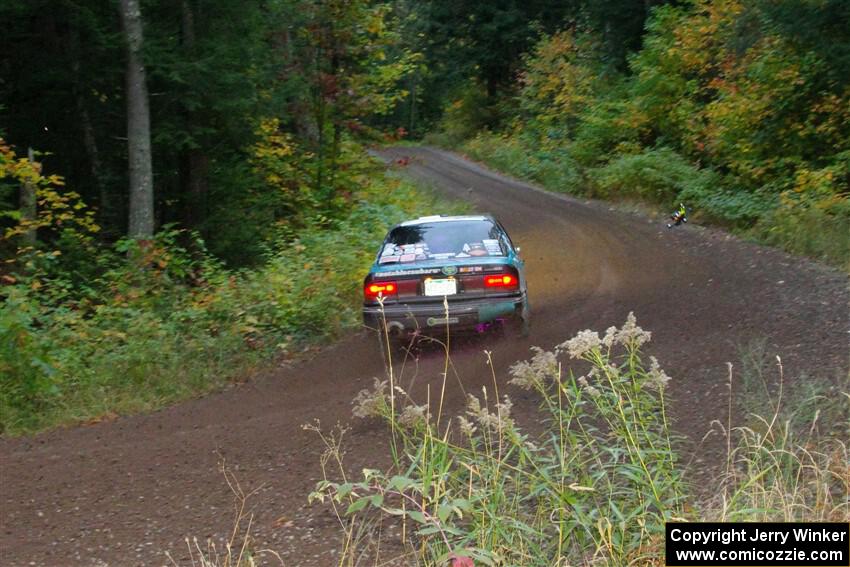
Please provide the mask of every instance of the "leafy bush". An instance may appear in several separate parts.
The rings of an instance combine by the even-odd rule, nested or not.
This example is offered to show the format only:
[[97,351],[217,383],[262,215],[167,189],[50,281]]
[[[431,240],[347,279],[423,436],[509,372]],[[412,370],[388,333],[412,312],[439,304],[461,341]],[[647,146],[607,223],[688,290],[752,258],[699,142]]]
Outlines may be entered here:
[[701,173],[693,166],[671,149],[663,147],[644,151],[638,154],[618,156],[605,166],[591,171],[590,176],[594,181],[599,195],[608,198],[615,197],[639,197],[652,202],[667,204],[673,202],[689,183],[700,182]]
[[98,251],[89,259],[100,271],[82,280],[67,272],[52,253],[26,263],[33,269],[16,275],[15,284],[4,287],[0,316],[0,430],[9,433],[31,431],[57,424],[112,414],[145,410],[216,388],[273,355],[297,351],[306,343],[332,337],[357,326],[360,282],[387,227],[407,217],[436,211],[451,212],[406,182],[382,177],[375,167],[375,181],[358,192],[347,215],[334,219],[321,218],[308,220],[295,238],[285,232],[267,247],[265,264],[253,269],[231,270],[212,257],[198,238],[182,231],[164,230],[151,242],[121,241],[112,252]]
[[453,146],[471,137],[477,132],[489,126],[495,122],[497,114],[497,109],[492,108],[483,86],[474,81],[466,83],[459,88],[451,103],[446,107],[438,128],[438,134],[430,134],[430,141],[438,145]]
[[792,188],[788,189],[781,194],[778,205],[763,217],[753,231],[756,236],[767,242],[784,246],[793,252],[819,258],[843,266],[850,271],[850,217],[850,150],[837,155],[834,165],[815,170],[802,168],[797,171]]
[[529,179],[555,191],[575,194],[584,192],[586,183],[580,174],[580,170],[563,148],[554,148],[550,150],[535,150],[533,142],[521,136],[499,135],[484,131],[464,143],[460,148],[472,157],[486,162],[501,170],[522,178]]
[[756,237],[765,242],[783,247],[791,252],[817,258],[843,267],[846,271],[850,272],[850,214],[835,215],[816,207],[796,207],[780,206],[764,217],[752,231]]

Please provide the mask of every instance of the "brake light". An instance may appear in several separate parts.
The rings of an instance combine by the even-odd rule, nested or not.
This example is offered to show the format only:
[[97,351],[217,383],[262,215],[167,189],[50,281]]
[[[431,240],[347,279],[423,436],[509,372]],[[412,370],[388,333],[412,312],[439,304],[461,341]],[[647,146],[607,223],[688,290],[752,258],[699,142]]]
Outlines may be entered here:
[[377,283],[373,282],[365,285],[364,294],[367,299],[374,299],[380,297],[384,297],[396,294],[397,290],[397,286],[395,282],[383,282]]
[[496,275],[485,276],[485,287],[515,287],[518,285],[518,281],[516,277],[510,274],[500,274]]

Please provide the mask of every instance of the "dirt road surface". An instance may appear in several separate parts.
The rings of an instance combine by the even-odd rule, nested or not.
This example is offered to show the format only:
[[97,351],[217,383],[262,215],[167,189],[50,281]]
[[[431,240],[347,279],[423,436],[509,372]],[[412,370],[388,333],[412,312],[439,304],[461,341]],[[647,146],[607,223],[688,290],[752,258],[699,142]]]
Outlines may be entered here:
[[[319,419],[324,427],[350,422],[346,458],[353,471],[387,462],[382,425],[351,418],[351,399],[383,371],[371,338],[361,331],[323,350],[309,360],[273,368],[248,383],[158,412],[24,438],[0,440],[0,564],[7,566],[172,565],[163,552],[169,551],[178,564],[189,564],[184,538],[224,538],[232,527],[233,498],[218,467],[223,458],[252,497],[256,546],[276,549],[288,565],[332,566],[339,529],[329,513],[306,506],[306,496],[320,477],[319,458],[322,448],[317,435],[301,426]],[[534,399],[505,385],[509,363],[527,356],[531,344],[551,348],[585,327],[599,330],[622,323],[629,311],[634,311],[641,326],[654,332],[649,352],[656,355],[671,376],[676,427],[692,439],[695,471],[713,457],[711,449],[695,445],[713,419],[725,417],[727,362],[737,360],[737,347],[763,337],[771,354],[782,354],[787,381],[805,374],[846,375],[848,360],[848,278],[838,271],[693,225],[667,231],[661,219],[610,210],[608,205],[548,194],[497,174],[448,152],[431,149],[402,148],[383,152],[387,160],[409,155],[411,164],[397,169],[499,217],[521,249],[526,262],[533,313],[531,336],[525,340],[474,337],[455,341],[447,390],[447,412],[459,411],[466,393],[493,382],[482,351],[491,350],[500,387],[518,402],[519,421],[533,418]],[[420,398],[441,383],[442,352],[424,347],[415,362],[406,364],[401,382]]]

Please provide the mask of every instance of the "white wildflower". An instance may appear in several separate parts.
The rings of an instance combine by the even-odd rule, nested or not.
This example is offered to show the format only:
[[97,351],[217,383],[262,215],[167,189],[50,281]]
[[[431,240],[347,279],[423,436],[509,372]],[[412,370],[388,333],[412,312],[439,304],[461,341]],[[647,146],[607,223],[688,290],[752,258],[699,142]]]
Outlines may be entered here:
[[645,331],[636,324],[636,319],[633,312],[629,312],[626,321],[621,329],[615,333],[614,341],[624,346],[636,349],[640,347],[651,340],[651,334],[649,331]]
[[352,403],[354,407],[352,412],[354,416],[359,418],[378,417],[382,416],[388,404],[387,399],[387,382],[374,378],[372,389],[362,389],[356,396]]
[[671,379],[663,370],[655,357],[651,356],[650,358],[651,364],[648,374],[649,379],[647,382],[647,386],[654,389],[663,389]]
[[589,330],[582,330],[574,337],[557,346],[556,349],[559,352],[566,350],[571,358],[580,358],[589,352],[600,347],[601,341],[597,332]]
[[474,417],[481,413],[481,408],[480,401],[474,396],[472,394],[468,394],[466,414]]
[[468,395],[467,414],[475,420],[481,427],[498,432],[513,425],[513,421],[510,416],[511,409],[513,404],[506,395],[502,403],[497,402],[495,406],[495,411],[491,412],[487,407],[482,407],[480,402],[474,395]]
[[535,388],[543,384],[541,378],[534,370],[530,361],[518,361],[509,368],[509,373],[511,378],[508,382],[521,388],[528,390]]
[[[580,376],[577,380],[578,383],[587,393],[593,397],[598,397],[601,393],[598,389],[591,385],[590,384],[586,376]],[[593,376],[593,374],[590,375]]]
[[431,416],[426,405],[419,405],[411,404],[404,407],[398,418],[398,422],[402,425],[408,427],[414,427],[420,424],[424,424],[431,420]]
[[505,395],[502,402],[496,404],[497,413],[504,419],[509,418],[513,406],[512,402],[507,395]]
[[470,421],[463,416],[457,416],[461,432],[470,437],[477,431],[477,427]]
[[544,386],[546,381],[550,379],[554,379],[558,373],[558,364],[555,353],[549,351],[545,351],[539,347],[535,346],[531,348],[534,353],[530,361],[520,361],[511,366],[509,372],[512,377],[509,381],[509,383],[527,390]]
[[605,335],[602,340],[602,344],[608,348],[612,347],[615,341],[616,334],[618,330],[616,327],[612,326],[606,330]]

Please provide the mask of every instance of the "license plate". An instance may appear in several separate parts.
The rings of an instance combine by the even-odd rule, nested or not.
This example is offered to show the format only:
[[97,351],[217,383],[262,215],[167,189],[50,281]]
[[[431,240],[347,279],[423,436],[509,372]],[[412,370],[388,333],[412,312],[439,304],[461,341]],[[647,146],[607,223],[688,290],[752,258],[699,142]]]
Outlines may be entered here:
[[424,282],[424,296],[444,296],[457,294],[457,281],[453,278],[448,278],[446,279],[426,279]]

